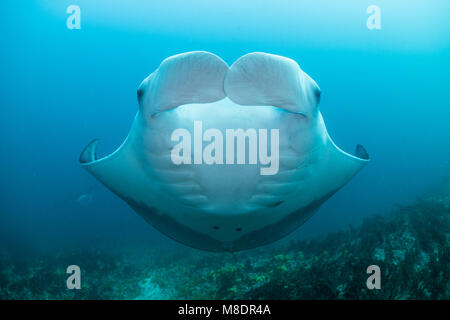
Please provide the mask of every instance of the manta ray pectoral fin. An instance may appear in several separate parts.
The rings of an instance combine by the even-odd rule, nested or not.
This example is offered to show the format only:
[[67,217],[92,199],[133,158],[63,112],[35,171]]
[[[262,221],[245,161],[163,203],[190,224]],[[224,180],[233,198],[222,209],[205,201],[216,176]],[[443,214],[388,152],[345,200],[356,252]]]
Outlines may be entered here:
[[97,160],[96,149],[99,139],[94,139],[85,147],[81,153],[79,158],[79,162],[82,164],[89,163],[94,161]]
[[138,115],[136,117],[129,135],[122,145],[117,150],[105,157],[98,159],[96,154],[96,150],[98,143],[97,139],[90,142],[84,149],[79,157],[79,161],[82,167],[92,174],[94,177],[119,196],[124,199],[137,201],[141,199],[145,199],[152,200],[152,191],[155,187],[144,171],[141,164],[140,153],[134,151],[134,136],[141,134],[141,128],[139,124]]
[[292,112],[308,115],[315,109],[319,102],[320,98],[320,89],[313,79],[303,72],[299,66],[294,60],[285,57],[264,53],[257,52],[247,54],[238,59],[230,68],[224,82],[224,89],[227,96],[233,101],[238,104],[244,105],[267,106],[274,106],[288,110]]
[[369,155],[365,148],[360,144],[357,144],[355,150],[355,156],[361,159],[366,160],[370,160],[370,156]]
[[138,90],[138,97],[140,108],[144,115],[153,115],[160,112],[172,109],[184,104],[191,103],[211,103],[222,99],[226,96],[223,90],[223,81],[228,69],[227,64],[220,58],[212,53],[200,51],[194,51],[169,57],[162,62],[156,71],[155,71],[142,82]]
[[363,146],[359,144],[356,147],[355,154],[353,155],[344,151],[335,145],[331,138],[328,138],[327,158],[324,162],[324,166],[323,170],[318,170],[319,181],[321,179],[322,188],[332,191],[336,191],[346,184],[349,181],[370,161],[369,155]]

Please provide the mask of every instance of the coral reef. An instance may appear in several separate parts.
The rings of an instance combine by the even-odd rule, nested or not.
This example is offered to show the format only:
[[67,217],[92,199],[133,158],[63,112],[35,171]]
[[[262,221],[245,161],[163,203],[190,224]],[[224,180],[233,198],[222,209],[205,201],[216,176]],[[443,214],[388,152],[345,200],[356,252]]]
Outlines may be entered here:
[[[423,200],[413,205],[400,207],[392,213],[374,216],[364,221],[361,226],[330,234],[323,238],[307,240],[292,240],[244,252],[220,254],[203,252],[178,246],[170,250],[149,249],[145,252],[120,248],[115,253],[93,248],[89,250],[40,256],[26,261],[15,261],[6,252],[0,253],[0,299],[450,299],[449,265],[450,219],[450,202],[447,195]],[[82,270],[82,288],[78,290],[69,290],[65,287],[67,275],[64,268],[77,260]],[[367,276],[366,267],[375,264],[381,268],[381,290],[369,290],[366,286]]]

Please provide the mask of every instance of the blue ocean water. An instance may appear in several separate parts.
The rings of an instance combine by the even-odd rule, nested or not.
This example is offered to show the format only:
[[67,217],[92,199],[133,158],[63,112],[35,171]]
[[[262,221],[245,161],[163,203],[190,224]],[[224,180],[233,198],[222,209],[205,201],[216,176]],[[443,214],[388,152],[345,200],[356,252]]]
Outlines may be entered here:
[[[282,0],[246,1],[231,0],[225,1],[150,1],[63,0],[59,1],[1,1],[0,6],[0,78],[1,148],[0,167],[0,241],[14,252],[31,249],[46,250],[124,244],[158,247],[175,244],[150,227],[121,200],[88,175],[78,164],[79,153],[94,136],[100,138],[100,155],[109,154],[121,144],[128,132],[137,109],[136,90],[140,82],[154,70],[164,58],[181,52],[203,50],[215,53],[230,65],[243,54],[256,51],[272,53],[293,58],[318,83],[322,91],[320,108],[331,137],[344,150],[351,152],[358,143],[363,144],[371,156],[371,162],[347,185],[329,200],[293,237],[310,237],[359,225],[363,219],[376,213],[391,211],[396,205],[412,203],[448,180],[450,171],[450,94],[449,72],[450,68],[450,3],[444,0],[396,1],[379,0],[305,1]],[[81,8],[81,29],[68,29],[66,8],[73,3]],[[376,4],[381,10],[381,30],[369,30],[365,24],[369,16],[365,9]]]

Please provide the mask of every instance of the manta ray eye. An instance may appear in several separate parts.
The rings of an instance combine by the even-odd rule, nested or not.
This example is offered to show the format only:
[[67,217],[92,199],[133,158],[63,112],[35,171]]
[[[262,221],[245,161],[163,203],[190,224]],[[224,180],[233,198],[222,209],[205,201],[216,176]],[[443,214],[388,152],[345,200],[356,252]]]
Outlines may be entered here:
[[316,100],[317,105],[320,102],[321,92],[320,88],[318,86],[314,91],[315,96]]
[[137,97],[139,101],[140,101],[144,93],[144,90],[141,86],[137,91]]

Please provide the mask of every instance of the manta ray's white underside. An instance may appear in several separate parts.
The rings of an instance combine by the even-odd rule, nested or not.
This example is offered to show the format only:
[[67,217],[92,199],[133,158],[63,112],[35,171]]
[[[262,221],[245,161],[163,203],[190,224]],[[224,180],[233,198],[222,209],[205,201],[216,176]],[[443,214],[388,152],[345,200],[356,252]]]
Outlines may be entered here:
[[[81,165],[126,202],[148,222],[167,236],[192,247],[214,251],[234,251],[256,247],[279,239],[293,231],[308,219],[320,205],[355,175],[368,162],[368,155],[362,146],[358,145],[355,156],[343,152],[330,139],[317,106],[320,96],[320,90],[314,81],[291,59],[264,53],[251,53],[240,58],[230,67],[218,57],[208,52],[189,52],[165,59],[158,69],[145,79],[138,90],[139,108],[127,139],[114,153],[100,160],[96,156],[97,139],[90,143],[79,156]],[[194,121],[202,121],[203,129],[214,128],[223,132],[227,129],[279,129],[279,170],[274,175],[260,175],[261,164],[227,165],[190,164],[176,165],[171,160],[171,150],[178,143],[171,140],[171,134],[175,129],[184,128],[192,132]]]

